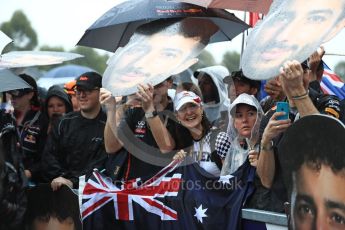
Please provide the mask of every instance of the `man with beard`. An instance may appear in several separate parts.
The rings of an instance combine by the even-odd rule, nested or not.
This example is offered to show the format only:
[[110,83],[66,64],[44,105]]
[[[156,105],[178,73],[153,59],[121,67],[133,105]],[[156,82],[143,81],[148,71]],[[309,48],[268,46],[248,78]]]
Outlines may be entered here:
[[295,59],[300,62],[304,60],[311,54],[323,43],[329,40],[343,28],[345,24],[345,0],[329,0],[331,1],[317,0],[312,2],[292,0],[288,1],[276,0],[273,3],[268,14],[261,23],[257,25],[248,37],[248,44],[245,50],[241,61],[243,70],[247,77],[258,80],[271,78],[279,74],[279,69],[285,61]]
[[107,69],[105,70],[103,82],[104,87],[111,91],[114,96],[122,96],[131,94],[136,92],[139,83],[156,85],[172,75],[180,73],[198,61],[196,57],[208,43],[210,38],[219,28],[211,21],[203,19],[193,18],[180,19],[159,20],[140,26],[136,31],[126,46],[118,49],[114,55],[109,60]]

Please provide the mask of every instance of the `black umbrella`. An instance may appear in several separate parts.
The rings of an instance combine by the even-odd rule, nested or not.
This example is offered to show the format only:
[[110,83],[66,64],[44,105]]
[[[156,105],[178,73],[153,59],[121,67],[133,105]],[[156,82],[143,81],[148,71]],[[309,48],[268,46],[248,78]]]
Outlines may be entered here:
[[0,69],[0,83],[1,81],[0,88],[0,92],[4,92],[17,89],[32,88],[31,86],[18,76],[11,71],[7,69]]
[[138,26],[159,19],[186,18],[184,17],[206,18],[211,20],[219,27],[219,31],[211,37],[211,42],[216,42],[232,40],[236,36],[250,27],[247,24],[238,18],[233,14],[221,9],[207,9],[200,6],[184,3],[167,1],[165,0],[130,0],[116,6],[111,9],[102,16],[90,27],[87,30],[77,44],[78,45],[102,49],[113,52],[119,47],[122,47],[126,45]]

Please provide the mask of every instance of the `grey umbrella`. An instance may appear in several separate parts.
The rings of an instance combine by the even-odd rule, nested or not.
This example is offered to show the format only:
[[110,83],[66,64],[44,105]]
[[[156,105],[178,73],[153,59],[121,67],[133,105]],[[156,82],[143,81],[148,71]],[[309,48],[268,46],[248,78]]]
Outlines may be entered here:
[[1,81],[0,88],[0,92],[3,92],[18,89],[28,88],[32,88],[32,87],[18,76],[11,71],[7,69],[0,69],[0,83]]
[[211,37],[211,42],[225,41],[230,40],[245,30],[249,28],[247,24],[238,18],[233,14],[221,9],[207,9],[203,7],[186,3],[166,1],[167,0],[130,0],[116,6],[108,11],[89,27],[77,44],[78,45],[102,49],[113,52],[119,47],[125,46],[137,28],[141,25],[155,20],[164,19],[171,19],[192,17],[209,19],[219,27],[219,31]]

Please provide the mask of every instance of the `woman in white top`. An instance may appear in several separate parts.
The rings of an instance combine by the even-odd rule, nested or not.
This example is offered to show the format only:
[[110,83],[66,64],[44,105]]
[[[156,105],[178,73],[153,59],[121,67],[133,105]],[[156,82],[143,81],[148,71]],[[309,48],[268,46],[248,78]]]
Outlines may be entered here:
[[187,154],[191,156],[194,160],[198,162],[201,167],[209,173],[215,176],[219,176],[222,165],[222,162],[230,146],[227,134],[216,129],[213,129],[204,112],[201,102],[201,98],[191,91],[184,91],[177,93],[174,99],[174,105],[177,119],[184,128],[187,129],[193,140],[192,145],[188,153],[181,149],[174,157],[174,159],[183,159]]

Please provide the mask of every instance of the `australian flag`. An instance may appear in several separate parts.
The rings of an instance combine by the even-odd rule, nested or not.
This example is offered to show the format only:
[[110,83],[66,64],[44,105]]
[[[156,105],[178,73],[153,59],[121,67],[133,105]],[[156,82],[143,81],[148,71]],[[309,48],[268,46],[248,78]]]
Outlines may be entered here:
[[143,182],[140,178],[126,182],[114,183],[97,171],[88,179],[84,187],[80,188],[82,192],[80,209],[84,230],[113,229],[213,229],[236,229],[240,227],[240,213],[244,202],[253,191],[253,181],[255,170],[247,161],[232,175],[216,177],[209,174],[196,163],[186,164],[177,160],[172,162],[153,177]]
[[345,97],[345,87],[344,83],[341,78],[334,73],[324,62],[324,70],[322,79],[321,84],[321,88],[322,90],[325,94],[334,95],[338,96],[340,100],[343,100]]

